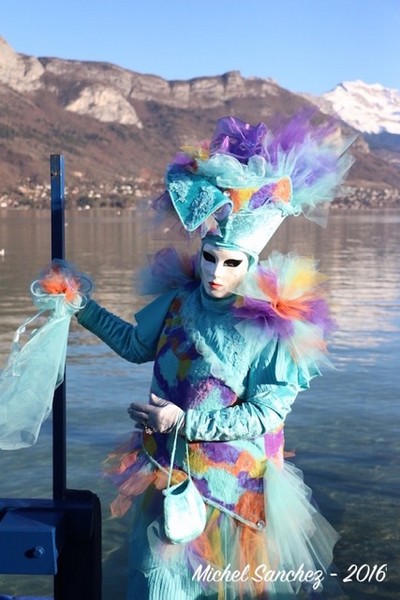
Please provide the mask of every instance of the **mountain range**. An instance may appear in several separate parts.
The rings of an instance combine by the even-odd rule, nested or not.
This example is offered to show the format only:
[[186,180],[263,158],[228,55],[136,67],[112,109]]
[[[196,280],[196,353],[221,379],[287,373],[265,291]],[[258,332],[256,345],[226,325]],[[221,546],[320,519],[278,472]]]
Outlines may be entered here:
[[66,180],[71,198],[78,200],[89,196],[100,199],[105,195],[127,193],[134,196],[147,195],[162,188],[162,176],[165,166],[181,145],[210,137],[217,119],[226,115],[234,115],[249,122],[267,121],[276,112],[289,116],[299,109],[314,106],[321,120],[334,113],[340,120],[341,128],[346,133],[358,131],[359,135],[353,146],[356,162],[350,171],[349,186],[361,189],[400,189],[400,128],[399,119],[400,93],[378,85],[368,85],[360,81],[343,83],[321,97],[294,93],[281,87],[274,80],[254,77],[245,78],[236,70],[218,76],[200,77],[184,81],[169,81],[155,75],[141,74],[108,63],[33,57],[16,52],[0,36],[0,207],[33,195],[37,206],[48,193],[49,154],[64,154],[66,164]]

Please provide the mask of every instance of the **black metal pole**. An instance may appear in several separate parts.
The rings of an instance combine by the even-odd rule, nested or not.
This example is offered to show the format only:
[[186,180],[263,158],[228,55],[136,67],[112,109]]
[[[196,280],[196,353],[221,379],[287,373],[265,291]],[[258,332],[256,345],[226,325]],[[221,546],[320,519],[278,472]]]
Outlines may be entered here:
[[[64,375],[64,381],[55,391],[53,401],[53,499],[62,499],[65,497],[66,485],[66,397],[65,374]],[[51,255],[52,259],[65,259],[64,213],[64,157],[61,155],[50,155],[51,204]]]
[[[65,507],[66,539],[58,560],[58,571],[54,578],[54,600],[101,600],[102,590],[101,509],[99,498],[90,491],[78,490],[68,490],[66,484],[66,388],[64,375],[64,381],[55,391],[53,402],[53,500],[62,500]],[[60,155],[51,155],[50,160],[51,182],[51,249],[52,259],[65,259],[64,213],[64,158]]]

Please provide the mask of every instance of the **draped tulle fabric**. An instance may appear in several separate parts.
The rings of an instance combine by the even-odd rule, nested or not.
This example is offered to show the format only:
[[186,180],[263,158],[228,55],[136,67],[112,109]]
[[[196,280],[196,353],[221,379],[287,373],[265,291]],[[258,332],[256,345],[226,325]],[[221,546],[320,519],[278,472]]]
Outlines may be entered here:
[[[84,295],[91,290],[91,282],[82,275],[78,276],[69,265],[55,261],[39,280],[32,283],[31,290],[33,301],[39,312],[20,326],[14,336],[10,355],[0,378],[0,449],[13,450],[33,445],[37,440],[41,426],[50,413],[55,388],[62,382],[64,374],[70,318],[85,304]],[[23,342],[26,333],[28,339]]]

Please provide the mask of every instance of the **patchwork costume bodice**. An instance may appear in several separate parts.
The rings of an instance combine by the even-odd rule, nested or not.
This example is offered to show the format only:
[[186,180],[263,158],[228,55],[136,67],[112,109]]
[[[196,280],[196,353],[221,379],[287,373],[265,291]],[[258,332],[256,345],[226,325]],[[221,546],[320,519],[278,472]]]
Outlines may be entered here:
[[[239,319],[229,310],[234,298],[215,300],[206,296],[200,286],[193,290],[179,292],[169,307],[157,348],[154,365],[154,374],[151,388],[154,393],[175,403],[186,412],[186,437],[189,441],[189,455],[191,475],[204,498],[253,525],[261,527],[265,524],[263,479],[267,457],[281,462],[283,455],[283,421],[298,390],[297,384],[278,383],[275,376],[276,340],[270,340],[261,356],[254,356],[254,347],[235,329]],[[157,434],[145,437],[144,444],[146,451],[166,468],[168,464],[172,436]],[[184,438],[179,438],[178,456],[184,457]],[[152,310],[149,306],[139,319],[150,318]],[[187,472],[187,465],[178,461],[175,466]]]

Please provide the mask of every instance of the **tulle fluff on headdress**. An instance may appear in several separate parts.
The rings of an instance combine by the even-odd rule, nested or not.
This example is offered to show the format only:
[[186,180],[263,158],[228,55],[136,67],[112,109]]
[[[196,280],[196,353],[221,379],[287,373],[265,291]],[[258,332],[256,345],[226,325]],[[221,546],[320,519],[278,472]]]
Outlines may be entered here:
[[[158,225],[160,229],[167,229],[169,234],[197,232],[202,239],[210,232],[252,254],[258,254],[266,244],[276,228],[263,228],[266,218],[279,221],[278,226],[286,216],[296,216],[301,215],[322,225],[326,225],[328,206],[338,193],[346,175],[354,160],[348,150],[356,136],[345,136],[334,118],[316,125],[316,109],[301,110],[288,120],[276,116],[268,126],[262,122],[254,126],[234,117],[219,118],[212,140],[193,146],[184,146],[167,168],[165,177],[166,192],[152,204],[159,215]],[[256,248],[246,236],[250,221]],[[245,213],[247,217],[246,224],[242,218]]]
[[[313,124],[316,109],[303,109],[287,120],[276,116],[268,127],[263,123],[253,126],[233,117],[226,117],[218,121],[217,127],[210,145],[210,157],[202,160],[196,159],[197,171],[214,178],[218,186],[225,188],[261,187],[267,179],[291,178],[292,198],[282,203],[279,197],[273,200],[274,204],[282,210],[285,215],[302,215],[323,225],[326,217],[327,204],[333,200],[338,190],[354,160],[348,150],[356,135],[344,136],[337,123],[333,118],[321,124]],[[248,208],[259,208],[251,199]]]
[[292,215],[302,214],[311,220],[315,221],[322,225],[326,223],[327,211],[329,204],[338,193],[340,186],[354,161],[353,156],[347,151],[357,135],[343,135],[337,123],[333,118],[324,123],[316,125],[312,124],[312,119],[316,110],[302,110],[285,123],[278,119],[266,134],[263,144],[264,150],[263,154],[268,166],[268,172],[271,176],[278,177],[289,174],[292,182],[293,196],[290,205],[285,209]]

